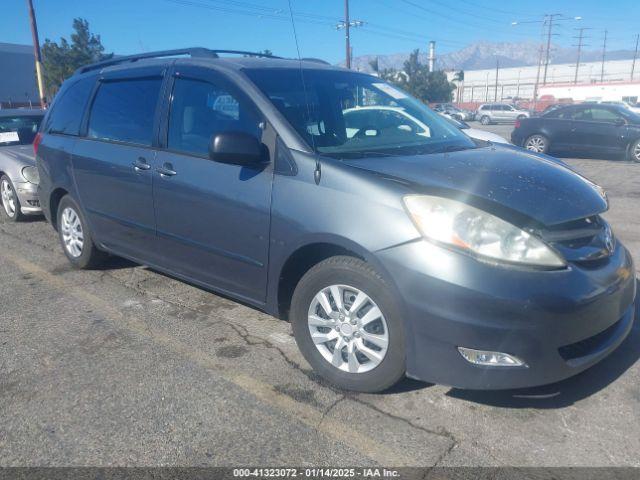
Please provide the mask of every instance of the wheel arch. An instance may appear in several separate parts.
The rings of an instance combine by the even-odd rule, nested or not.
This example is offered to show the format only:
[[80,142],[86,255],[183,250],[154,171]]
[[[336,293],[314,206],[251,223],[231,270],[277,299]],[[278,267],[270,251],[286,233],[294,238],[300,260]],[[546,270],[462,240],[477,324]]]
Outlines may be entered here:
[[57,215],[58,207],[60,202],[63,197],[69,194],[67,190],[61,187],[58,187],[52,191],[49,197],[49,212],[52,226],[57,232]]
[[348,239],[341,238],[317,238],[296,246],[283,260],[273,274],[277,281],[272,282],[273,288],[270,296],[272,300],[270,311],[282,319],[287,319],[293,293],[299,282],[307,271],[320,262],[334,256],[350,256],[361,260],[369,264],[374,268],[392,285],[389,276],[385,269],[376,259],[374,255],[363,247]]

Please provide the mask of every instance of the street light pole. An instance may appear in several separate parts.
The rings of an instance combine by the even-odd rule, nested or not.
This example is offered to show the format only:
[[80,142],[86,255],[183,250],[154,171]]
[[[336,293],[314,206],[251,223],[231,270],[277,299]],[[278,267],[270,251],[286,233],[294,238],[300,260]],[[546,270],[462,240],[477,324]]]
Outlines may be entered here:
[[45,108],[46,104],[42,71],[42,60],[41,56],[37,26],[32,0],[27,0],[27,6],[29,11],[30,23],[33,41],[35,63],[37,83],[39,94],[41,108]]

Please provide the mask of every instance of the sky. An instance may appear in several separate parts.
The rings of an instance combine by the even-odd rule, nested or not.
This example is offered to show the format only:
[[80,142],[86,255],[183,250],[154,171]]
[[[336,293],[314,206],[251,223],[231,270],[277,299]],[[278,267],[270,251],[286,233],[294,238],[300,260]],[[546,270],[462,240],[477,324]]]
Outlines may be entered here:
[[[344,31],[335,27],[344,16],[344,0],[33,0],[36,12],[41,43],[47,38],[56,41],[62,36],[69,38],[73,17],[87,18],[92,32],[100,35],[107,52],[122,54],[194,46],[255,51],[268,49],[277,55],[291,57],[298,56],[289,6],[290,1],[301,56],[322,58],[335,64],[345,59]],[[575,43],[576,28],[585,27],[587,50],[601,50],[604,30],[608,29],[608,49],[634,49],[635,35],[640,32],[640,0],[539,0],[535,1],[467,0],[350,0],[350,19],[365,22],[362,26],[352,29],[351,37],[354,55],[407,52],[417,48],[426,51],[429,40],[436,40],[436,53],[452,52],[477,41],[541,42],[542,25],[540,21],[545,13],[559,13],[566,16],[554,30],[553,43],[566,47]],[[0,17],[0,42],[31,44],[28,14],[25,0],[2,0],[2,13]]]

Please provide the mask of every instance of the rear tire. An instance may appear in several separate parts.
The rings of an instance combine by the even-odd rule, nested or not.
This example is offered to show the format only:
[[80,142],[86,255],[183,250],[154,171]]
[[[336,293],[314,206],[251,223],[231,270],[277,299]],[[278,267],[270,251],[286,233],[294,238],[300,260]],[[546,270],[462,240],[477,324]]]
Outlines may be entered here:
[[294,292],[291,306],[290,319],[297,344],[306,359],[318,374],[339,388],[362,392],[378,392],[388,389],[404,377],[406,366],[405,358],[404,325],[399,304],[386,282],[370,265],[354,257],[338,256],[323,261],[310,269],[301,279]]
[[640,163],[640,138],[630,144],[627,155],[628,159],[629,160],[635,162]]
[[108,255],[104,252],[99,250],[94,243],[89,226],[84,217],[81,210],[75,201],[68,194],[60,200],[57,213],[57,228],[61,244],[64,252],[73,267],[79,269],[92,269],[104,262]]
[[541,153],[546,154],[549,150],[550,144],[548,139],[543,135],[539,134],[535,134],[528,137],[524,142],[523,147],[528,150],[537,153]]
[[18,222],[24,220],[25,218],[21,211],[21,205],[15,189],[11,181],[8,176],[4,175],[0,179],[0,202],[2,205],[5,216],[11,222]]
[[491,120],[489,116],[488,116],[485,115],[480,118],[480,123],[483,125],[489,125],[491,122]]

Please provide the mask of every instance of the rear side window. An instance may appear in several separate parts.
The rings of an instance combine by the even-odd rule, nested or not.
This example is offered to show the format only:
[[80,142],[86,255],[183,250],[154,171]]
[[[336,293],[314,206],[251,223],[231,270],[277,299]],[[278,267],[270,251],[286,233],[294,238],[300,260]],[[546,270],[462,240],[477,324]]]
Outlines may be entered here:
[[170,114],[168,138],[168,148],[172,150],[204,156],[208,155],[210,140],[213,135],[223,132],[244,132],[260,138],[261,132],[260,125],[261,119],[255,108],[250,104],[229,91],[221,85],[203,81],[179,78],[174,81],[173,98]]
[[88,136],[91,138],[116,141],[151,146],[153,139],[153,133],[154,118],[162,82],[162,78],[152,78],[132,79],[113,81],[105,81],[100,85],[91,109],[88,128]]
[[61,97],[55,101],[51,112],[48,118],[44,132],[76,136],[79,135],[80,126],[88,99],[95,83],[95,77],[89,77],[81,80],[71,85],[65,90],[61,92]]

